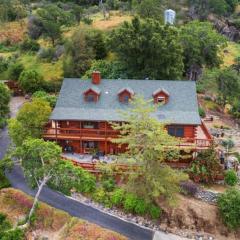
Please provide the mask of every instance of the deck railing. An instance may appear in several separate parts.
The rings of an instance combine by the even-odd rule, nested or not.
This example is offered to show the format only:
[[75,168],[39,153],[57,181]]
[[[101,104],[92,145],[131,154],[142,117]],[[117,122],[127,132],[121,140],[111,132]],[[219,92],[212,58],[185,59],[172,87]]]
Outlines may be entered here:
[[[111,138],[116,138],[120,134],[119,131],[106,129],[89,129],[69,128],[48,128],[44,130],[43,137],[46,139],[55,139],[53,140],[60,139],[68,139],[79,140],[89,138],[104,138],[102,139]],[[203,148],[208,148],[211,144],[213,142],[213,138],[205,139],[184,138],[179,142],[178,146],[181,147]]]

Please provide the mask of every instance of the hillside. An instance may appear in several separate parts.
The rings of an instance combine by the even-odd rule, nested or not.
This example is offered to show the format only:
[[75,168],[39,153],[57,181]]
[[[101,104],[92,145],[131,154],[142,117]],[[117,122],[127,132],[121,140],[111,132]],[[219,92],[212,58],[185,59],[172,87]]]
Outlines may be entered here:
[[[75,240],[79,239],[90,240],[100,239],[105,240],[113,239],[118,240],[126,240],[126,238],[118,234],[82,220],[77,219],[72,217],[66,213],[62,211],[53,208],[44,203],[40,203],[36,212],[35,219],[32,225],[26,232],[26,240],[35,239],[67,240]],[[15,226],[26,217],[26,213],[27,214],[32,203],[32,198],[28,196],[20,191],[13,189],[9,188],[0,190],[0,213],[7,215],[7,219]]]

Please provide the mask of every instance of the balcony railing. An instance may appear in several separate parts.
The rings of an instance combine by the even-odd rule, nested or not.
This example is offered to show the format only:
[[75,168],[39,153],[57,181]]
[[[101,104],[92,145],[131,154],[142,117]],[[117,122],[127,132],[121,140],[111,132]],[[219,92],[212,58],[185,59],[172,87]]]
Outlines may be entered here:
[[[70,140],[70,139],[74,140],[78,140],[90,138],[93,138],[105,140],[107,138],[117,138],[120,133],[119,131],[106,129],[89,129],[69,128],[48,128],[44,130],[43,137],[46,139],[57,139]],[[202,149],[210,147],[213,141],[213,139],[201,139],[195,138],[197,139],[189,138],[185,138],[180,140],[178,146],[184,148],[191,148]]]
[[116,137],[119,135],[119,131],[114,130],[102,129],[90,129],[68,128],[48,128],[44,130],[43,134],[44,138],[48,139],[63,138],[70,138],[75,139],[73,138],[79,139],[83,137],[96,137],[101,138]]

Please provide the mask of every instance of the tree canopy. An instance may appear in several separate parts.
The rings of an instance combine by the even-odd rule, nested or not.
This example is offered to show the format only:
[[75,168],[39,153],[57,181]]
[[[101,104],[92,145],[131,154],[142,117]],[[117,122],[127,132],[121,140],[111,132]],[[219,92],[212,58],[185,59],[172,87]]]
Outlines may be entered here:
[[175,27],[167,25],[163,26],[157,20],[147,19],[146,21],[142,21],[138,18],[134,18],[131,23],[125,22],[122,26],[115,30],[113,30],[109,37],[110,50],[116,53],[118,59],[125,67],[129,78],[135,78],[166,79],[179,79],[182,77],[183,69],[183,56],[182,58],[183,50],[179,38],[178,30]]
[[16,146],[20,146],[23,142],[23,141],[29,137],[36,138],[40,138],[42,134],[43,128],[43,127],[47,122],[51,112],[51,108],[48,102],[45,101],[40,99],[35,99],[31,102],[25,103],[23,106],[19,111],[16,118],[14,119],[10,119],[9,122],[9,133],[11,138],[13,142]]
[[180,37],[184,51],[184,59],[185,71],[195,65],[199,66],[201,68],[204,66],[211,68],[214,67],[218,67],[222,62],[222,57],[219,51],[226,46],[226,39],[214,30],[212,24],[208,22],[193,21],[184,25],[181,29]]
[[169,135],[164,125],[156,119],[151,117],[152,113],[156,110],[154,105],[140,97],[135,97],[129,110],[122,113],[126,122],[121,125],[117,124],[113,127],[121,132],[120,138],[113,141],[117,143],[127,145],[127,152],[122,155],[123,159],[130,159],[132,163],[137,165],[139,167],[136,171],[131,173],[129,177],[129,181],[127,184],[127,188],[132,192],[150,201],[155,200],[161,196],[166,198],[172,204],[176,199],[176,193],[180,192],[179,182],[187,179],[187,176],[179,171],[175,171],[166,164],[169,154],[169,150],[172,152],[177,152],[177,142],[175,138]]

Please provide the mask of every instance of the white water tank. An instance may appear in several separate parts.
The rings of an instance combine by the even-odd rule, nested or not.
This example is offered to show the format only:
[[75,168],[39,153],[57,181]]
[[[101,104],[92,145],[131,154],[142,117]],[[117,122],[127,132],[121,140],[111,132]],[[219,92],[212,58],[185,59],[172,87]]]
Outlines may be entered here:
[[164,18],[165,24],[174,24],[176,16],[176,12],[175,11],[171,9],[166,9],[168,10],[165,10],[164,14]]

